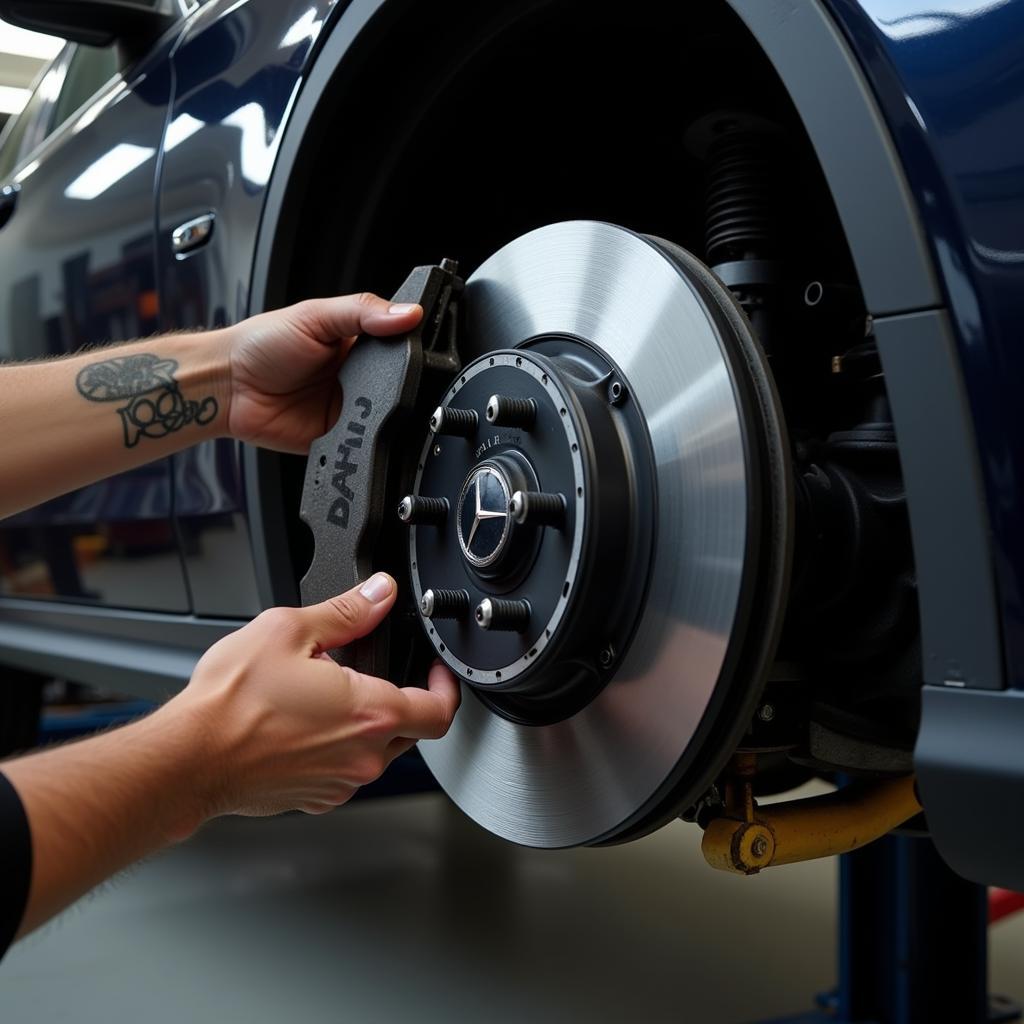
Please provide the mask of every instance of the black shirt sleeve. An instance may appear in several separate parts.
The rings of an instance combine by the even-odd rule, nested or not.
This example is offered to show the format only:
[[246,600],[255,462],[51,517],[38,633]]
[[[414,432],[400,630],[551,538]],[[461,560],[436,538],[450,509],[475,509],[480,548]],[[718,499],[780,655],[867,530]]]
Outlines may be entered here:
[[15,789],[4,775],[0,772],[0,959],[4,954],[17,933],[26,907],[31,877],[32,854],[30,830],[25,810]]

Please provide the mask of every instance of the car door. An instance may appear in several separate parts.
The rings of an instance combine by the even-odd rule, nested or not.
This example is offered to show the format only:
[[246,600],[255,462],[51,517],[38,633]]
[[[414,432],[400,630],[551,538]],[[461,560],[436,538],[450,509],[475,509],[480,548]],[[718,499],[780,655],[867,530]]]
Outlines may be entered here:
[[[283,0],[273,3],[236,3],[229,0],[212,0],[193,17],[174,50],[175,90],[165,141],[160,183],[158,260],[163,330],[204,329],[235,322],[250,312],[248,290],[255,242],[277,149],[309,55],[332,10],[331,0]],[[175,456],[175,508],[195,614],[246,617],[257,613],[269,595],[257,579],[267,575],[274,554],[253,556],[254,504],[245,489],[255,487],[255,474],[245,474],[242,447],[228,438],[203,443]],[[179,252],[174,246],[174,235],[190,224],[201,225],[194,244]],[[290,602],[295,595],[281,591],[277,599]],[[283,528],[273,541],[286,545]],[[273,488],[268,469],[263,482]]]
[[[172,31],[143,59],[123,68],[117,50],[68,45],[43,75],[22,117],[7,130],[7,145],[0,146],[0,331],[0,359],[31,359],[62,355],[82,347],[154,333],[160,324],[154,249],[154,182],[170,90],[169,52],[176,34]],[[9,596],[71,600],[167,611],[188,611],[190,606],[173,521],[170,461],[162,461],[96,484],[5,520],[0,529],[0,592]]]

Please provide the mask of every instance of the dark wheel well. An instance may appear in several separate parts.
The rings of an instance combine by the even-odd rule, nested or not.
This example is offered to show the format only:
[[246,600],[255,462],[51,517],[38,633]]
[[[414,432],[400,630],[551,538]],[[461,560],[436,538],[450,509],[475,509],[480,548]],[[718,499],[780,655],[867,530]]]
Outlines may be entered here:
[[[508,240],[543,223],[576,218],[605,220],[671,239],[700,255],[704,246],[704,169],[685,142],[686,128],[710,109],[740,105],[780,122],[785,128],[786,206],[799,211],[799,226],[783,235],[789,261],[814,264],[814,274],[855,281],[856,277],[835,209],[801,122],[775,69],[727,2],[674,6],[642,1],[623,13],[571,0],[495,5],[459,4],[440,28],[431,9],[395,0],[381,5],[358,34],[346,37],[344,17],[318,60],[322,81],[306,83],[308,112],[288,130],[274,181],[288,180],[268,202],[252,297],[261,308],[333,291],[370,288],[388,295],[412,265],[454,256],[466,274]],[[276,523],[266,600],[294,600],[294,579],[309,561],[308,536],[295,515],[302,478],[300,462],[259,455],[258,475],[268,520]],[[288,537],[286,560],[276,539]],[[424,40],[441,37],[444,45],[424,46]]]
[[[991,545],[973,425],[934,256],[872,86],[879,88],[890,117],[912,123],[900,86],[884,59],[872,62],[869,80],[843,33],[860,17],[846,4],[842,27],[821,0],[732,0],[673,6],[640,1],[613,9],[560,0],[446,7],[443,23],[432,8],[402,0],[356,0],[341,14],[303,88],[279,153],[254,264],[253,310],[305,295],[345,288],[393,289],[411,264],[454,255],[468,272],[484,255],[535,224],[577,216],[601,218],[672,239],[696,252],[696,210],[701,189],[680,143],[689,116],[705,101],[765,105],[787,123],[792,149],[778,154],[787,167],[796,151],[807,161],[793,180],[808,185],[788,241],[828,265],[852,268],[862,306],[874,319],[874,335],[892,408],[913,537],[921,618],[920,668],[934,707],[951,696],[945,682],[997,690],[1005,685]],[[301,464],[250,451],[246,478],[263,602],[295,601],[295,579],[308,561],[308,540],[296,517]],[[934,834],[944,851],[959,849],[958,863],[979,855],[962,837],[988,833],[962,829],[961,801],[942,771],[960,767],[934,725],[921,733],[916,763]],[[466,89],[471,77],[490,74],[492,88]],[[855,41],[859,52],[874,45],[867,30]]]

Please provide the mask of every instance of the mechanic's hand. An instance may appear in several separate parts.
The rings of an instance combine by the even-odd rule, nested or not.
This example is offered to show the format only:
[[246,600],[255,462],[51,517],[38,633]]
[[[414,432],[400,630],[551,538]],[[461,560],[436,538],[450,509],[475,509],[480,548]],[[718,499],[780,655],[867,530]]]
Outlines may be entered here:
[[324,434],[335,423],[341,408],[341,393],[336,376],[356,336],[363,332],[384,337],[411,330],[422,318],[422,308],[415,304],[394,305],[370,292],[333,298],[309,300],[275,311],[257,315],[227,329],[230,339],[230,397],[227,413],[227,432],[241,440],[276,450],[305,454],[314,439]]
[[346,802],[359,786],[375,780],[395,757],[410,748],[418,738],[441,738],[450,726],[460,700],[458,684],[446,668],[437,664],[430,672],[427,689],[404,687],[339,666],[324,652],[370,633],[383,619],[394,602],[396,587],[390,576],[378,573],[357,589],[312,607],[271,609],[212,647],[199,662],[188,686],[163,709],[187,717],[206,737],[209,814],[269,815],[292,809],[319,814]]

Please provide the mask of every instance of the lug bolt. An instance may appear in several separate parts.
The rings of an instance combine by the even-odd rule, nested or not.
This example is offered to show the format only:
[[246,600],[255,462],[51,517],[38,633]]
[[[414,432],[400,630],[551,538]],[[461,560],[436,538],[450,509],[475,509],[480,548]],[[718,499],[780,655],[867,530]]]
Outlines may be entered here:
[[493,395],[489,398],[486,408],[486,418],[489,423],[496,426],[506,426],[530,429],[533,425],[536,418],[537,405],[533,399],[524,399],[507,396]]
[[408,495],[401,500],[398,509],[398,515],[401,521],[409,525],[419,525],[424,524],[441,525],[445,523],[449,508],[448,499]]
[[470,595],[466,590],[438,589],[428,589],[423,593],[420,603],[420,610],[425,617],[433,619],[455,619],[462,618],[469,613]]
[[766,839],[761,836],[757,836],[752,840],[751,847],[751,852],[754,857],[759,859],[765,856],[768,851],[768,844]]
[[510,499],[509,512],[513,519],[520,525],[549,525],[559,527],[564,526],[566,505],[564,496],[558,493],[549,493],[525,491],[516,491]]
[[478,414],[473,410],[439,406],[430,418],[430,429],[435,434],[469,437],[476,433],[478,422]]
[[478,606],[475,612],[476,621],[481,628],[487,630],[523,632],[528,627],[530,616],[530,604],[525,600],[514,600],[495,598],[485,598]]

